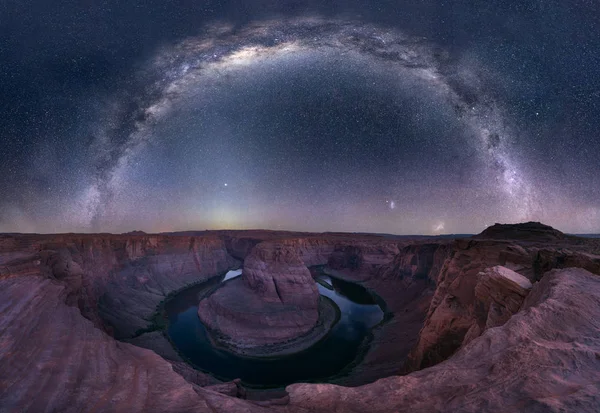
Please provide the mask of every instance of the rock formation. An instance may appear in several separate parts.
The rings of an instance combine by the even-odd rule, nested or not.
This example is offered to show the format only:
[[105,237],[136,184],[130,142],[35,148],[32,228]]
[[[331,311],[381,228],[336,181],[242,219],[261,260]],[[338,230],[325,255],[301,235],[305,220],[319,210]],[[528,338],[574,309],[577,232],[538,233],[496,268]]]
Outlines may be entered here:
[[198,312],[201,319],[222,341],[226,341],[230,347],[240,350],[280,343],[299,337],[309,332],[316,326],[319,316],[319,293],[310,272],[293,248],[273,242],[259,243],[245,259],[242,277],[228,282],[200,303]]
[[173,371],[172,365],[151,351],[117,341],[95,327],[92,322],[83,318],[77,308],[66,305],[68,290],[62,283],[41,276],[9,277],[0,281],[0,411],[5,412],[182,412],[208,412],[213,403],[235,411],[235,406],[244,402],[193,386]]
[[391,377],[357,388],[347,388],[325,384],[295,384],[287,387],[290,396],[290,405],[313,412],[371,412],[375,413],[404,412],[441,413],[529,412],[533,413],[560,412],[594,413],[600,406],[600,324],[598,316],[600,310],[600,277],[580,269],[567,269],[549,273],[533,287],[524,304],[523,309],[502,326],[489,329],[462,349],[450,359],[433,367],[401,377]]
[[[428,367],[445,360],[476,336],[478,329],[474,327],[480,323],[476,310],[476,289],[480,273],[488,268],[500,265],[517,272],[531,281],[540,280],[543,275],[542,268],[546,271],[552,268],[568,268],[576,264],[594,273],[600,274],[600,256],[590,253],[600,251],[594,242],[584,242],[561,235],[554,236],[555,242],[546,241],[546,235],[540,238],[537,233],[527,236],[521,232],[522,225],[506,225],[501,227],[495,226],[494,233],[500,240],[490,240],[482,235],[470,239],[456,240],[449,247],[448,256],[435,280],[436,288],[428,310],[427,318],[419,335],[418,342],[411,352],[406,370],[413,371]],[[519,232],[521,240],[508,240],[509,235]],[[559,232],[552,228],[551,233]]]
[[[600,240],[573,237],[537,223],[497,225],[470,239],[413,239],[351,234],[305,234],[264,231],[227,231],[162,235],[131,234],[117,235],[0,235],[0,412],[79,411],[116,412],[365,412],[548,412],[600,412]],[[148,326],[159,302],[172,292],[238,266],[244,260],[244,276],[226,283],[216,294],[231,288],[232,297],[253,297],[249,304],[281,309],[260,326],[283,325],[291,338],[305,331],[315,318],[314,285],[306,267],[323,264],[337,276],[361,283],[386,301],[386,321],[374,330],[368,351],[335,383],[362,386],[353,388],[330,384],[297,384],[287,387],[288,395],[253,403],[238,397],[248,397],[239,382],[221,383],[181,362],[158,332],[134,334]],[[217,324],[228,329],[227,320],[256,319],[256,314],[241,314],[225,295],[202,317],[226,317]],[[232,335],[251,333],[236,328],[243,322],[232,322]],[[275,341],[287,336],[275,331]],[[290,315],[290,307],[301,315]]]
[[475,311],[478,318],[483,329],[491,328],[502,325],[514,314],[518,312],[525,298],[529,292],[532,286],[531,282],[523,276],[511,270],[501,266],[497,266],[487,269],[479,275],[478,283],[475,288]]
[[374,381],[379,378],[397,374],[404,371],[409,354],[418,342],[420,331],[424,325],[435,288],[435,281],[449,253],[449,241],[440,241],[436,243],[427,242],[414,242],[400,249],[391,262],[380,266],[377,270],[366,275],[341,268],[336,271],[336,275],[344,274],[347,279],[360,283],[383,298],[386,309],[386,322],[374,329],[369,351],[365,355],[362,361],[353,370],[354,374],[338,379],[336,383],[354,386]]
[[223,272],[236,265],[238,261],[227,254],[223,241],[215,236],[201,237],[136,236],[114,235],[28,235],[0,236],[0,277],[24,275],[43,275],[62,282],[68,292],[67,303],[78,307],[84,316],[93,321],[99,327],[119,338],[132,337],[138,330],[146,328],[158,304],[171,292]]
[[487,228],[480,234],[473,238],[490,239],[496,239],[543,242],[550,242],[565,239],[566,235],[550,226],[545,225],[538,222],[526,222],[528,223],[516,224],[499,224],[497,223],[492,226]]
[[[353,241],[338,236],[330,237],[318,237],[314,236],[263,242],[255,245],[245,258],[241,279],[229,282],[200,303],[198,312],[201,319],[212,331],[214,339],[231,350],[247,354],[260,355],[260,348],[289,342],[309,334],[317,325],[320,315],[329,317],[319,324],[319,331],[311,334],[298,342],[295,350],[300,350],[323,336],[333,320],[334,313],[323,308],[319,309],[319,296],[317,287],[307,267],[327,264],[331,270],[351,271],[353,278],[367,279],[371,277],[381,265],[389,263],[399,251],[397,242],[378,239],[366,239],[359,237]],[[272,355],[275,350],[270,348],[264,353]],[[239,241],[231,240],[230,245],[239,245]]]
[[349,243],[340,243],[334,248],[327,261],[328,267],[333,270],[342,270],[345,274],[353,273],[353,278],[364,280],[368,279],[375,275],[381,266],[385,265],[393,261],[394,257],[399,253],[399,242],[366,241],[356,242]]

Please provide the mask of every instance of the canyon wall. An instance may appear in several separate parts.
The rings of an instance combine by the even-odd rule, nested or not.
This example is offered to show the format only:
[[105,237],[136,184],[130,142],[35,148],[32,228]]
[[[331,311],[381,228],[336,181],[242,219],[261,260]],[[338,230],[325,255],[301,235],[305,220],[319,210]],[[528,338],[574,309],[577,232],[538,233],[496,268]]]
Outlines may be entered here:
[[135,235],[101,235],[57,235],[47,236],[25,235],[0,238],[0,277],[11,277],[23,275],[41,275],[61,281],[68,289],[67,302],[79,308],[84,316],[93,321],[99,327],[119,338],[131,337],[139,330],[147,327],[157,306],[170,292],[226,271],[233,266],[239,265],[239,261],[229,256],[222,240],[216,236],[200,237],[179,237]]
[[540,413],[555,412],[596,413],[600,406],[600,324],[600,277],[584,270],[571,268],[551,271],[535,284],[523,304],[521,310],[501,326],[488,329],[449,359],[432,367],[405,376],[389,377],[361,387],[350,388],[326,384],[295,384],[287,387],[291,406],[313,412],[434,413],[468,413],[517,412]]
[[[475,239],[456,240],[450,246],[449,254],[437,276],[435,291],[429,307],[424,325],[419,334],[419,339],[411,353],[405,369],[412,371],[428,367],[447,359],[460,348],[479,335],[481,328],[481,322],[477,307],[480,303],[477,296],[477,286],[482,272],[491,267],[501,265],[523,276],[531,282],[540,280],[545,272],[554,268],[563,268],[576,267],[585,269],[595,274],[600,274],[600,256],[593,253],[597,252],[594,242],[587,243],[575,238],[567,239],[562,235],[551,242],[548,237],[554,237],[555,231],[527,233],[515,225],[507,226],[507,235],[502,235],[498,229],[494,227],[494,235],[502,239],[486,239],[480,236]],[[510,234],[516,233],[527,238],[513,241],[506,240]]]
[[[0,235],[0,411],[58,411],[271,412],[363,412],[442,412],[545,411],[596,412],[599,407],[600,301],[600,242],[567,236],[535,225],[494,229],[473,239],[452,240],[432,239],[409,240],[347,234],[289,236],[238,232],[195,235]],[[248,277],[235,280],[261,301],[300,307],[314,293],[308,290],[307,265],[325,265],[334,276],[358,282],[381,297],[386,303],[386,321],[374,330],[369,347],[359,363],[334,382],[346,385],[370,384],[355,388],[321,384],[300,384],[288,386],[289,398],[256,404],[218,393],[236,394],[236,384],[202,388],[195,384],[212,385],[180,362],[172,364],[152,352],[111,338],[133,336],[138,329],[147,327],[157,304],[170,292],[239,265],[241,257],[246,261]]]
[[1,334],[0,359],[0,412],[128,412],[156,412],[193,413],[216,412],[243,413],[264,412],[264,409],[241,400],[221,394],[210,389],[222,390],[218,387],[201,388],[187,381],[175,371],[173,366],[152,351],[114,340],[81,315],[77,308],[67,305],[68,288],[62,282],[39,275],[21,277],[7,277],[0,280],[0,328]]

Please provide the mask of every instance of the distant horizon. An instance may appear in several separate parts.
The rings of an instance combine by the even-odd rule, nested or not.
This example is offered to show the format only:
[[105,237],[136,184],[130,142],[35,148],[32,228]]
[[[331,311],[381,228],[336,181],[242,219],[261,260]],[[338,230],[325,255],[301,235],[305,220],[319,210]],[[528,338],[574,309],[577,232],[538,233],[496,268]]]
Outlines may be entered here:
[[[196,229],[178,230],[170,231],[150,232],[138,229],[122,232],[100,231],[77,231],[55,232],[0,232],[0,235],[67,235],[71,234],[78,235],[99,235],[103,234],[112,235],[126,235],[136,233],[142,233],[148,235],[166,235],[182,233],[209,232],[241,231],[246,232],[257,232],[261,231],[287,233],[324,234],[348,234],[369,235],[388,236],[411,237],[435,237],[468,236],[478,235],[486,229],[497,224],[493,224],[478,232],[468,232],[446,233],[435,234],[409,233],[404,234],[400,233],[351,231],[320,231],[298,230],[279,229],[263,228],[242,228]],[[600,236],[600,232],[579,233],[565,232],[555,227],[550,226],[566,235],[581,236]],[[501,224],[504,225],[514,225],[512,224]]]
[[3,67],[0,77],[4,105],[0,105],[0,232],[39,233],[122,233],[139,227],[150,233],[184,231],[188,228],[268,228],[320,232],[327,231],[428,235],[477,233],[493,222],[543,221],[571,233],[600,233],[600,105],[596,104],[600,69],[597,59],[600,43],[595,16],[578,9],[570,11],[570,21],[556,4],[524,13],[521,6],[450,4],[419,1],[412,4],[333,2],[243,2],[242,8],[229,2],[143,3],[148,13],[132,13],[129,3],[86,5],[69,0],[68,6],[55,9],[50,20],[46,6],[7,9],[6,32],[10,34],[0,48]]

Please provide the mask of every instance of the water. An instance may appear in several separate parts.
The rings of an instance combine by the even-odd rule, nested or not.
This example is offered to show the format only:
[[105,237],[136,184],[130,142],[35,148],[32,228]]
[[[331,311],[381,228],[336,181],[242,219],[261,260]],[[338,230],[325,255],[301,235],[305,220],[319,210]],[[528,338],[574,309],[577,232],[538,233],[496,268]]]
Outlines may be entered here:
[[215,286],[219,283],[240,275],[241,271],[229,271],[223,279],[215,279],[183,291],[167,303],[165,307],[169,321],[168,335],[178,350],[196,367],[226,381],[240,377],[247,385],[278,387],[301,381],[318,381],[338,373],[356,358],[358,348],[373,326],[379,323],[383,318],[383,312],[366,290],[358,285],[321,275],[316,278],[329,285],[330,289],[318,283],[319,292],[333,300],[339,307],[341,314],[340,320],[325,339],[303,352],[293,355],[279,357],[275,359],[265,360],[240,357],[226,351],[214,348],[211,344],[206,331],[197,314],[198,299],[207,289]]
[[233,270],[228,272],[225,276],[223,280],[223,282],[237,277],[241,275],[242,274],[242,270],[241,269],[239,270]]

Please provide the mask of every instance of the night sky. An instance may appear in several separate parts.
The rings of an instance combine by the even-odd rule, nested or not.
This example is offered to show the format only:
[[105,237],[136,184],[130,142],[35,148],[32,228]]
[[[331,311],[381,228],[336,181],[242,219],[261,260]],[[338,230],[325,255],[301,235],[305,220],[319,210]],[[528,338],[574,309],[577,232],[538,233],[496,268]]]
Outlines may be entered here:
[[496,222],[541,221],[571,234],[600,232],[600,3],[591,0],[495,1],[412,1],[160,0],[81,1],[3,0],[0,4],[0,232],[153,232],[231,228],[260,228],[315,231],[381,232],[403,234],[476,233]]

